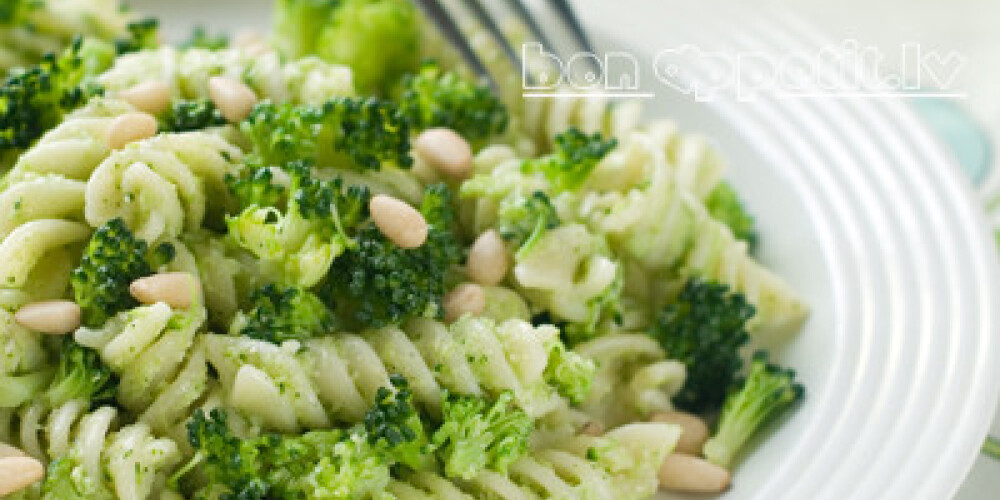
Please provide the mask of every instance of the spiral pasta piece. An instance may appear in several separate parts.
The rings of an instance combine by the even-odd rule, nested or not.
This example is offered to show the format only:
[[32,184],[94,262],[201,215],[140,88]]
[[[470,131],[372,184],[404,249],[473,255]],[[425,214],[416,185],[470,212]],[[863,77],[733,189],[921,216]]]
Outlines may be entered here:
[[208,369],[204,353],[196,342],[195,335],[204,323],[206,315],[204,308],[198,305],[184,311],[174,311],[164,303],[158,303],[117,314],[99,329],[80,328],[74,335],[75,340],[83,345],[97,350],[103,361],[119,375],[118,401],[124,407],[139,415],[138,420],[147,424],[156,432],[163,434],[175,432],[206,392],[209,384]]
[[507,475],[486,469],[469,481],[453,481],[430,472],[417,472],[406,479],[391,481],[387,490],[400,498],[438,500],[452,500],[480,498],[492,498],[506,500],[533,500],[555,498],[573,498],[631,500],[645,498],[655,493],[658,487],[657,473],[660,465],[673,448],[681,432],[676,426],[651,423],[623,425],[601,437],[576,436],[563,440],[560,444],[534,451],[511,465]]
[[68,179],[86,181],[94,170],[111,152],[107,139],[109,128],[115,117],[136,110],[126,102],[109,99],[96,98],[90,100],[87,105],[67,115],[59,125],[46,133],[30,148],[20,155],[12,170],[8,175],[6,182],[16,181],[32,174],[57,174]]
[[40,335],[30,331],[18,324],[15,320],[13,314],[4,309],[0,308],[0,375],[11,375],[39,370],[44,366],[47,360],[47,356],[42,344],[42,339]]
[[197,231],[210,209],[221,215],[229,199],[224,180],[227,174],[234,172],[242,155],[240,150],[216,134],[201,131],[161,135],[131,144],[113,153],[96,168],[87,184],[85,215],[88,222],[96,227],[114,218],[123,218],[138,237],[150,242],[176,238],[184,231]]
[[612,425],[644,419],[654,412],[673,409],[670,400],[682,387],[685,379],[685,369],[683,364],[665,359],[666,355],[656,341],[648,335],[639,333],[612,333],[591,340],[575,347],[575,351],[595,361],[599,367],[589,396],[580,409],[596,421]]
[[200,49],[180,50],[168,46],[154,50],[125,55],[118,58],[113,67],[100,77],[99,81],[112,95],[147,81],[160,81],[170,87],[172,97],[176,99],[209,98],[208,81],[213,76],[226,76],[242,81],[251,87],[260,98],[281,102],[316,105],[338,96],[352,96],[354,92],[350,69],[344,66],[328,64],[312,56],[284,63],[273,50],[262,54],[243,51],[237,49],[213,50]]
[[248,415],[259,418],[269,428],[290,432],[300,429],[329,426],[330,419],[352,423],[360,422],[374,401],[379,388],[389,386],[390,373],[407,377],[416,402],[433,415],[441,414],[441,390],[470,395],[495,395],[511,390],[518,406],[531,416],[540,417],[566,404],[545,376],[551,350],[558,342],[558,330],[550,326],[535,327],[521,320],[508,320],[498,325],[486,318],[465,318],[448,327],[432,320],[414,320],[403,329],[390,327],[360,335],[342,333],[308,341],[301,345],[287,343],[281,346],[246,338],[215,335],[205,335],[206,354],[228,392],[228,403]]
[[144,500],[149,498],[154,489],[164,481],[166,474],[181,460],[177,444],[169,439],[154,437],[148,425],[141,423],[128,425],[116,430],[118,413],[114,408],[106,406],[90,411],[88,401],[73,400],[55,408],[49,408],[40,403],[29,405],[7,419],[0,433],[8,441],[28,454],[45,462],[59,459],[72,461],[74,479],[113,493],[118,500]]
[[743,293],[758,310],[751,328],[762,336],[779,336],[798,327],[807,315],[806,305],[783,280],[766,269],[748,254],[746,242],[738,241],[727,226],[711,217],[690,185],[686,186],[679,181],[677,173],[666,166],[666,158],[644,136],[637,136],[634,143],[647,145],[654,166],[649,183],[622,193],[593,193],[581,203],[581,214],[597,232],[608,235],[617,253],[625,259],[634,261],[644,270],[668,278],[676,271],[686,277],[696,276],[724,283],[734,291]]

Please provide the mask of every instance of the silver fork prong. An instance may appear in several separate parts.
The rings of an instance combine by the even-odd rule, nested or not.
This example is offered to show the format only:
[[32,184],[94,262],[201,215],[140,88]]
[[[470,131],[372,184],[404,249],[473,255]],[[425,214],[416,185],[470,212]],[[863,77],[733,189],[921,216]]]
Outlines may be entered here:
[[426,16],[436,25],[446,39],[459,51],[460,55],[478,77],[485,79],[495,91],[500,91],[497,84],[480,58],[450,14],[442,5],[439,0],[418,0],[418,3]]
[[463,3],[469,7],[477,21],[485,28],[500,46],[504,53],[517,68],[522,68],[521,59],[519,55],[514,49],[500,27],[479,0],[467,0]]
[[594,47],[574,11],[567,0],[549,0],[550,5],[554,8],[557,14],[565,24],[569,27],[574,39],[580,48],[589,53],[597,55]]
[[550,50],[555,50],[555,47],[539,25],[536,18],[531,13],[525,5],[522,0],[505,0],[507,5],[513,12],[520,22],[522,22],[529,30],[532,36],[545,47]]

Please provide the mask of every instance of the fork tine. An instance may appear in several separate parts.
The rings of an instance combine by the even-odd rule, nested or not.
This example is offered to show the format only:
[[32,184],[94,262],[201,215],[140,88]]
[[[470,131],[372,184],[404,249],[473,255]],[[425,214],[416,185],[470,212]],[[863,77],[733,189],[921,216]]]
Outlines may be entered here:
[[501,29],[483,5],[480,0],[466,0],[464,3],[471,9],[473,14],[476,19],[491,35],[501,47],[505,54],[516,68],[523,68],[521,58],[511,45],[509,41]]
[[587,52],[597,55],[594,47],[582,26],[578,18],[567,0],[549,0],[550,5],[555,9],[558,15],[569,28],[578,46]]
[[545,47],[553,51],[555,48],[551,41],[541,28],[536,19],[527,8],[524,4],[522,0],[505,0],[507,5],[514,13],[520,22],[527,26],[533,37]]
[[426,15],[438,28],[445,37],[459,52],[461,56],[477,76],[486,80],[495,91],[499,92],[499,88],[496,82],[453,18],[441,4],[439,0],[417,0],[420,6]]

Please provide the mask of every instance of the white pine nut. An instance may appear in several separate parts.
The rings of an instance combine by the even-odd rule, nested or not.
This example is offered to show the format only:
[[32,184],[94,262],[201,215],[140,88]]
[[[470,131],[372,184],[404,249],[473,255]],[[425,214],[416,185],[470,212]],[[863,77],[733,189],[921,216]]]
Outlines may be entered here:
[[485,292],[481,286],[471,283],[465,283],[457,286],[444,297],[442,302],[445,314],[445,321],[452,322],[467,314],[478,315],[482,313],[486,306],[486,299]]
[[467,273],[472,280],[485,285],[495,285],[501,282],[508,272],[508,258],[504,242],[497,231],[490,229],[479,236],[470,248],[467,261]]
[[141,83],[118,93],[117,97],[127,102],[136,108],[143,112],[155,115],[167,110],[170,104],[171,96],[170,88],[163,82],[154,80]]
[[421,213],[405,202],[391,196],[379,194],[373,197],[370,202],[369,209],[372,219],[380,231],[390,240],[401,248],[410,249],[419,247],[427,240],[428,226]]
[[44,474],[44,467],[40,461],[34,458],[23,456],[10,457],[0,458],[0,497],[14,493],[23,489],[41,480]]
[[210,98],[225,119],[232,123],[239,122],[246,118],[252,111],[257,101],[257,95],[251,88],[242,82],[233,78],[221,76],[217,76],[209,79],[208,85]]
[[40,333],[51,334],[67,334],[76,330],[81,325],[81,309],[75,302],[64,300],[55,300],[32,303],[22,306],[15,314],[15,321],[26,328]]
[[24,452],[17,448],[5,443],[0,442],[0,459],[10,457],[16,457],[27,456]]
[[148,138],[156,135],[158,126],[157,119],[147,113],[128,113],[119,116],[112,120],[108,128],[107,135],[107,140],[108,144],[111,149],[120,149],[132,142]]
[[651,421],[677,425],[682,428],[682,433],[676,446],[675,451],[680,453],[692,455],[700,455],[703,447],[709,436],[709,431],[708,427],[703,420],[696,416],[687,413],[675,411],[667,411],[652,414]]
[[427,129],[419,135],[414,143],[415,150],[428,164],[448,177],[455,179],[465,179],[471,171],[473,160],[471,147],[468,142],[453,130],[446,128]]
[[185,309],[191,306],[201,295],[199,280],[190,274],[183,272],[174,272],[170,273],[160,273],[138,279],[131,283],[129,290],[132,296],[141,303],[146,304],[165,303],[175,309]]
[[728,470],[697,457],[677,453],[673,453],[666,458],[659,471],[659,482],[661,488],[671,491],[694,493],[718,493],[724,491],[729,487],[731,478]]

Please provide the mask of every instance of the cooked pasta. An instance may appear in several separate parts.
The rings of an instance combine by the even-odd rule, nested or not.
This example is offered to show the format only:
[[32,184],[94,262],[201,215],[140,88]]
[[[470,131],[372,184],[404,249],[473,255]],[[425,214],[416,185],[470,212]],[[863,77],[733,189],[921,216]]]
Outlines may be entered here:
[[558,344],[557,331],[551,327],[535,328],[521,320],[511,319],[498,324],[483,318],[466,318],[448,328],[435,320],[416,320],[403,328],[386,328],[363,335],[338,334],[297,345],[293,343],[280,346],[260,341],[222,336],[206,336],[205,343],[208,358],[229,393],[229,402],[247,416],[260,418],[266,427],[289,432],[304,428],[321,428],[330,425],[331,419],[343,422],[360,422],[380,388],[389,386],[390,374],[404,375],[409,381],[417,402],[432,414],[440,414],[440,394],[443,388],[459,394],[482,395],[512,391],[519,406],[532,416],[540,417],[564,404],[545,374],[551,350]]
[[[73,400],[55,408],[48,408],[41,404],[30,405],[22,409],[0,429],[0,436],[6,442],[14,444],[26,453],[47,462],[55,460],[66,461],[73,470],[73,482],[89,487],[80,493],[96,495],[101,492],[107,492],[122,500],[144,500],[151,498],[154,488],[161,488],[167,474],[181,458],[176,443],[168,439],[154,437],[147,425],[139,423],[118,427],[118,411],[108,405],[89,412],[89,401]],[[25,498],[32,498],[32,492],[28,491]]]
[[[663,469],[687,426],[662,423],[677,411],[707,430],[732,396],[752,401],[771,396],[741,376],[765,376],[784,391],[778,413],[803,394],[791,372],[740,355],[797,329],[809,308],[784,280],[753,258],[754,222],[724,179],[724,160],[705,138],[684,132],[671,120],[642,120],[640,104],[587,95],[525,99],[505,52],[466,15],[459,21],[500,88],[473,81],[442,37],[429,33],[414,6],[404,0],[281,1],[272,37],[216,39],[201,33],[184,46],[158,43],[151,23],[126,27],[133,14],[110,10],[106,0],[31,0],[0,11],[0,70],[33,63],[45,51],[61,49],[73,32],[100,37],[74,44],[58,67],[37,66],[37,89],[13,79],[0,86],[0,184],[0,489],[16,500],[169,500],[243,498],[257,500],[558,499],[644,499],[671,485]],[[41,479],[29,486],[5,481],[5,453],[33,467]],[[705,460],[700,463],[728,479],[728,471]],[[696,455],[698,443],[680,449]]]

